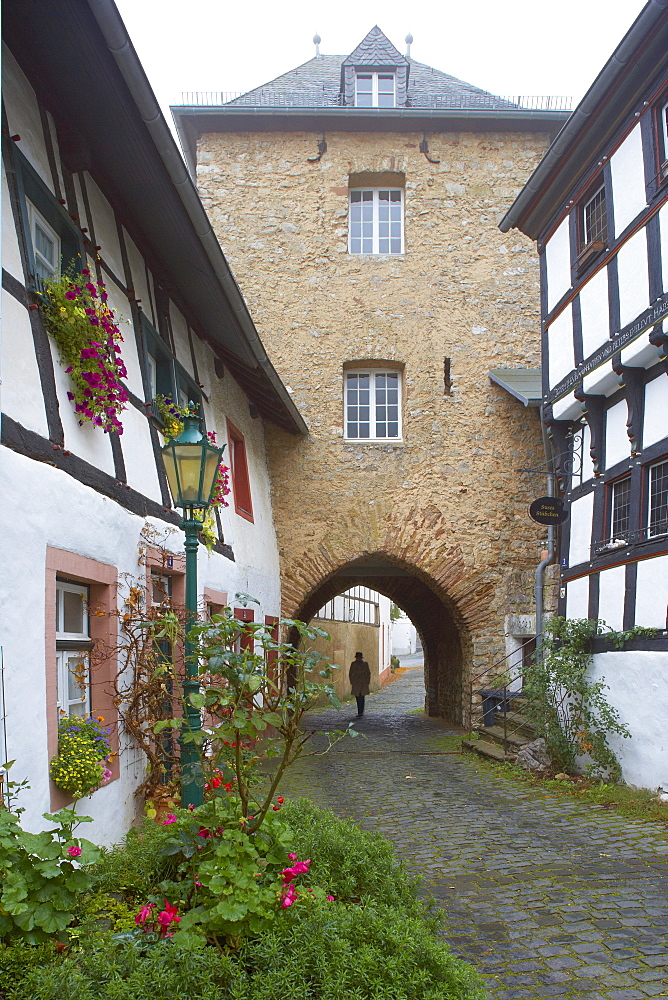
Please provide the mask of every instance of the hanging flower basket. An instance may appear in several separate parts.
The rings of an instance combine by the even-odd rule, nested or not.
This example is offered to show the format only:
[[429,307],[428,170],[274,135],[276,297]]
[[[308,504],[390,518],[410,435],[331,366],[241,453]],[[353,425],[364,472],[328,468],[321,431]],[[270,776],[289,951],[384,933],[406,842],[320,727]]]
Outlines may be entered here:
[[119,418],[128,401],[128,394],[121,380],[128,375],[120,355],[122,338],[114,312],[107,304],[108,296],[103,281],[93,282],[89,269],[83,269],[81,274],[66,273],[62,277],[45,282],[41,298],[41,309],[46,328],[57,344],[61,360],[74,385],[74,391],[68,392],[68,397],[73,403],[81,423],[88,421],[108,432],[122,433],[123,428]]
[[56,786],[76,799],[89,795],[111,779],[112,773],[108,766],[111,749],[108,738],[111,729],[103,727],[104,718],[85,718],[65,716],[59,721],[58,734],[58,754],[51,760],[50,773]]

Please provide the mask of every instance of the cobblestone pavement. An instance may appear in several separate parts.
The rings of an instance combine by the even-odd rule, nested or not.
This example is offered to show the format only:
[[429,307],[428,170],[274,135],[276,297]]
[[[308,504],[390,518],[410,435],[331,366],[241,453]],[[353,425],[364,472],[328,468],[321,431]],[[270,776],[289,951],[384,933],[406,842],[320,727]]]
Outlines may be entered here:
[[[599,1000],[631,1000],[668,995],[668,840],[659,829],[623,818],[599,807],[517,784],[457,751],[456,731],[421,714],[424,697],[422,670],[413,668],[367,700],[367,712],[355,725],[368,739],[346,739],[326,755],[300,760],[285,779],[286,795],[303,795],[388,837],[410,869],[445,909],[450,947],[482,970],[492,1000],[559,997]],[[308,726],[320,730],[345,728],[356,712],[347,704],[340,712],[331,710],[309,715]]]

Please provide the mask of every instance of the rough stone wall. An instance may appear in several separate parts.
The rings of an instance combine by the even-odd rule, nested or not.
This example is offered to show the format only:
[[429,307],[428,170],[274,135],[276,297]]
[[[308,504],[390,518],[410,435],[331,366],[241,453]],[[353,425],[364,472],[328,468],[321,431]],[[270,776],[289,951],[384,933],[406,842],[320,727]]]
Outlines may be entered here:
[[[349,623],[318,619],[312,623],[325,630],[330,636],[330,640],[318,639],[309,643],[310,647],[322,653],[340,669],[332,670],[331,682],[339,699],[351,697],[351,688],[348,676],[348,670],[357,650],[363,651],[364,657],[369,664],[371,675],[370,690],[375,691],[380,689],[379,672],[379,642],[378,627],[372,625],[357,623]],[[314,676],[313,680],[318,681],[320,677]]]
[[[547,135],[452,133],[429,135],[430,163],[418,148],[423,134],[327,133],[327,151],[319,163],[309,163],[321,133],[207,133],[198,144],[198,185],[215,230],[242,289],[269,354],[308,423],[311,436],[301,441],[273,431],[268,437],[276,523],[282,559],[283,611],[298,615],[325,579],[350,560],[376,552],[411,569],[435,591],[460,632],[465,661],[463,684],[503,655],[503,615],[532,612],[533,573],[544,543],[544,531],[528,519],[527,505],[544,490],[544,479],[517,471],[544,465],[538,416],[488,380],[487,371],[496,367],[537,367],[540,363],[538,266],[532,243],[520,234],[501,235],[496,224],[548,146]],[[346,361],[389,361],[403,370],[403,442],[365,445],[343,439],[343,366]],[[351,172],[405,173],[405,256],[397,257],[352,256],[347,253],[348,182]],[[451,357],[452,393],[444,391],[444,360]]]

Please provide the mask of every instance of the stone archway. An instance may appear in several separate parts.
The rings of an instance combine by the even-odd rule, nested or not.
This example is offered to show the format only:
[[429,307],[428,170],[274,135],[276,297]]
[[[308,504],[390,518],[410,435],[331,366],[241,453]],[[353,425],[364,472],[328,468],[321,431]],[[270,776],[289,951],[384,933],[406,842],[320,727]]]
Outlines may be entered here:
[[470,551],[452,539],[452,525],[436,507],[414,508],[407,517],[368,503],[348,512],[347,522],[325,530],[318,541],[287,559],[283,549],[283,615],[308,621],[327,600],[353,586],[365,585],[387,596],[405,610],[421,634],[425,656],[426,709],[429,714],[442,717],[456,724],[468,724],[470,716],[470,680],[503,653],[503,610],[499,596],[499,566],[477,567]]

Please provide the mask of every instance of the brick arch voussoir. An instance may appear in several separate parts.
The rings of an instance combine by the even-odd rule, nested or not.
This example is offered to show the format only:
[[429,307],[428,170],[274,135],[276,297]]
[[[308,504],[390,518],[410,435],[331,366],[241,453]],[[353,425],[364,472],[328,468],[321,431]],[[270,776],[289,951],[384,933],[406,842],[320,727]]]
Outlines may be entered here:
[[[336,575],[345,576],[345,566],[372,556],[404,568],[425,582],[444,604],[459,628],[472,632],[484,630],[494,622],[493,599],[495,584],[488,572],[470,564],[453,532],[452,522],[435,507],[414,507],[404,515],[379,504],[357,502],[352,504],[344,516],[336,512],[320,539],[300,552],[292,551],[282,567],[283,615],[291,619],[311,614],[342,589],[342,579],[327,585]],[[357,578],[350,585],[360,584]]]

